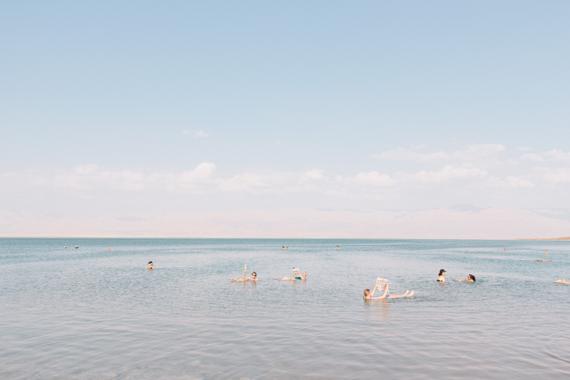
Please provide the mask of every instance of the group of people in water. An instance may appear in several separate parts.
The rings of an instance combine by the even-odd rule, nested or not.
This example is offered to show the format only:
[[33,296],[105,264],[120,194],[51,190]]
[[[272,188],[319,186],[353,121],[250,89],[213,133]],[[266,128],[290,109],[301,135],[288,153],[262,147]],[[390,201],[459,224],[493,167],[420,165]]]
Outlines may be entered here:
[[[440,283],[445,283],[446,281],[446,275],[447,271],[444,269],[440,269],[436,281]],[[469,273],[464,279],[461,279],[457,281],[469,283],[474,283],[476,282],[476,278],[473,274]]]
[[[386,279],[378,277],[372,290],[369,288],[364,289],[363,296],[365,301],[385,300],[403,298],[414,298],[415,292],[411,290],[407,290],[403,293],[399,294],[390,294],[390,281]],[[292,270],[291,275],[283,277],[278,280],[291,282],[300,281],[306,281],[308,277],[308,272],[303,272],[297,267],[293,267]],[[247,274],[247,265],[244,265],[243,274],[240,276],[234,278],[230,281],[244,283],[251,282],[256,283],[258,280],[258,276],[255,271],[250,274]],[[440,269],[437,279],[437,282],[442,283],[446,282],[446,269]],[[476,282],[476,277],[472,274],[468,274],[466,278],[460,281],[470,283]]]
[[[405,298],[410,298],[415,296],[415,292],[407,289],[404,293],[398,294],[389,294],[390,285],[390,281],[386,279],[381,278],[377,278],[375,284],[372,290],[368,288],[364,289],[363,296],[364,300],[368,301]],[[441,284],[446,283],[446,275],[447,271],[444,269],[440,269],[436,281]],[[476,283],[476,277],[472,274],[468,274],[465,278],[457,281],[469,283]],[[377,292],[381,293],[381,295],[376,296]]]
[[[280,280],[283,281],[295,282],[296,281],[306,281],[308,277],[308,272],[303,272],[297,267],[293,267],[292,270],[291,276],[286,276],[281,278]],[[247,272],[247,265],[244,265],[243,273],[241,276],[233,278],[231,281],[234,282],[239,282],[243,283],[250,282],[257,283],[258,279],[257,273],[255,271],[248,275]]]
[[[378,277],[372,290],[369,288],[364,289],[363,294],[364,301],[385,300],[403,298],[411,298],[415,295],[414,291],[408,290],[400,294],[390,294],[390,281],[386,279]],[[257,272],[254,271],[248,274],[247,265],[245,265],[241,276],[233,278],[231,282],[248,283],[257,283],[258,279]],[[296,266],[292,268],[291,276],[285,276],[279,279],[281,281],[294,282],[307,280],[308,276],[308,272],[303,272]],[[447,283],[446,275],[447,271],[440,268],[436,281],[441,284]],[[456,281],[468,283],[475,283],[477,280],[474,274],[469,273],[466,277]],[[554,283],[565,285],[570,285],[570,280],[564,279],[557,279]],[[149,260],[145,268],[151,272],[154,268],[154,262]],[[289,247],[283,246],[284,250]]]

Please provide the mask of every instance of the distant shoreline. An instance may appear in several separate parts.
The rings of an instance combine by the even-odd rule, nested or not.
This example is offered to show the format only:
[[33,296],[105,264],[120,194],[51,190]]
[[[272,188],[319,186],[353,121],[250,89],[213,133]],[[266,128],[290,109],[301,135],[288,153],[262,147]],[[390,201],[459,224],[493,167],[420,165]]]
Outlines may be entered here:
[[0,236],[0,239],[4,240],[13,239],[29,239],[62,240],[162,240],[201,240],[205,241],[212,240],[259,240],[280,241],[319,240],[342,241],[360,240],[379,241],[398,241],[402,240],[417,241],[495,241],[499,242],[502,241],[506,242],[511,241],[570,241],[570,236],[546,238],[519,238],[501,239],[493,238],[489,239],[477,238],[371,238],[357,237],[351,238],[341,237],[337,238],[329,237],[195,237],[173,236],[79,236]]
[[519,239],[521,240],[540,241],[570,241],[570,237],[555,237],[553,238],[529,238]]

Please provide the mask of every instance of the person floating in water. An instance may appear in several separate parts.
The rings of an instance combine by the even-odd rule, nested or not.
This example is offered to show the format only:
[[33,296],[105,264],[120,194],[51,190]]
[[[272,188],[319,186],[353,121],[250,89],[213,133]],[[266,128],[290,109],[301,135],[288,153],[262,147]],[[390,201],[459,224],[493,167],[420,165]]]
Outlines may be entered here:
[[250,282],[257,282],[258,279],[257,274],[254,270],[249,276],[245,275],[232,279],[232,282],[243,282],[241,283]]
[[292,270],[292,276],[290,277],[284,277],[280,280],[285,281],[294,281],[299,280],[303,281],[307,280],[308,276],[308,272],[301,272],[299,268],[297,267],[293,267]]
[[[369,301],[389,299],[410,298],[414,296],[414,291],[407,290],[402,294],[389,294],[390,281],[381,278],[377,278],[375,285],[372,291],[368,288],[364,289],[363,295],[364,301]],[[383,292],[382,295],[375,297],[376,291]]]
[[243,283],[248,282],[257,282],[258,278],[256,271],[252,272],[248,277],[247,272],[247,265],[244,265],[243,273],[242,276],[235,278],[232,279],[232,282],[239,282]]
[[147,266],[146,264],[146,269],[150,271],[154,269],[154,266],[153,261],[148,261]]
[[566,279],[558,279],[554,281],[556,282],[554,283],[565,285],[570,285],[570,280]]
[[437,282],[444,283],[446,282],[445,273],[446,275],[446,270],[444,269],[440,269],[437,279]]

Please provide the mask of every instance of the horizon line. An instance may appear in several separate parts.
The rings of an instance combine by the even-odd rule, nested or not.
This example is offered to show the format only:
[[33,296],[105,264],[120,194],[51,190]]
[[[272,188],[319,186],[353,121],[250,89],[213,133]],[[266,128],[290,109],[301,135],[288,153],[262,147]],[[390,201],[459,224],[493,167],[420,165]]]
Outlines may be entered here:
[[230,237],[226,236],[222,237],[202,237],[180,236],[0,236],[0,239],[91,239],[152,239],[205,240],[451,240],[494,241],[570,241],[570,237],[530,238],[442,238],[413,238],[391,237],[337,237]]

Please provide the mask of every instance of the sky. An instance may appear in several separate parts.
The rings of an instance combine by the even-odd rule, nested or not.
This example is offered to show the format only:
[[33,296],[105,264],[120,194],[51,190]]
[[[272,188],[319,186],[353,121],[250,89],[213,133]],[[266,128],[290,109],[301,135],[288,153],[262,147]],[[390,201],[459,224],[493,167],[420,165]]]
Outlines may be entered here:
[[501,239],[570,236],[570,22],[570,1],[547,1],[305,1],[24,1],[0,3],[0,236],[26,236],[422,238]]

